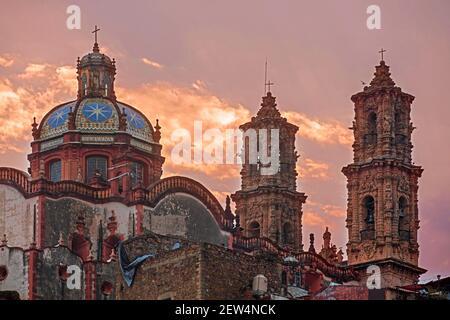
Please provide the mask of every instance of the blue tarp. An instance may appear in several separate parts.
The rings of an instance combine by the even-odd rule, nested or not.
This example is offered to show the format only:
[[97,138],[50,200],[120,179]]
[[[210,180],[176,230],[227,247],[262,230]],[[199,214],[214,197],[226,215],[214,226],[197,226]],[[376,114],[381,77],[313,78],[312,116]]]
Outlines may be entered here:
[[[119,262],[123,278],[129,288],[132,285],[136,271],[139,265],[148,259],[156,256],[155,252],[144,255],[138,257],[131,262],[130,262],[127,254],[123,246],[123,242],[120,242],[118,245]],[[175,242],[171,249],[172,250],[178,250],[181,246],[179,242]]]

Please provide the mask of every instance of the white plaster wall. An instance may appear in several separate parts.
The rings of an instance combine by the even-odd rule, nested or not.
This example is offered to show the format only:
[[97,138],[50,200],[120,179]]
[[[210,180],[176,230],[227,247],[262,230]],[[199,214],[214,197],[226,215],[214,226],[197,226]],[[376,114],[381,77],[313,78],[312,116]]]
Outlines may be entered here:
[[6,279],[0,282],[0,291],[17,291],[19,294],[21,299],[28,299],[28,269],[24,264],[25,259],[23,251],[17,248],[2,247],[0,250],[0,265],[5,265],[8,270],[8,275]]
[[0,185],[0,236],[3,237],[3,233],[7,235],[8,243],[9,247],[15,247],[28,248],[32,242],[33,230],[33,210],[34,206],[37,202],[37,198],[25,199],[21,193],[14,188],[4,185]]
[[[96,210],[92,225],[85,226],[88,228],[92,244],[92,254],[96,256],[98,249],[99,225],[100,221],[103,221],[103,235],[105,239],[109,234],[107,228],[107,224],[112,213],[112,209],[115,212],[116,220],[118,224],[118,228],[116,233],[124,235],[125,240],[132,235],[132,214],[136,222],[136,210],[134,206],[130,207],[118,202],[113,202],[102,204],[94,204],[74,198],[70,198],[72,199],[80,202]],[[71,227],[72,231],[75,231],[75,225]],[[65,198],[61,198],[56,200],[57,201]]]

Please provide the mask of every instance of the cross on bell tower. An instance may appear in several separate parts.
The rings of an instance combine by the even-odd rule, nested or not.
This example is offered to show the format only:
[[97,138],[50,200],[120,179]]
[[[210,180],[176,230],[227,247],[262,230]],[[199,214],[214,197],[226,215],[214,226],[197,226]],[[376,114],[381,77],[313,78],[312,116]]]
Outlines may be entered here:
[[381,55],[381,61],[384,61],[384,54],[386,51],[386,50],[382,48],[379,52]]
[[271,86],[275,84],[269,80],[268,79],[268,63],[266,58],[265,67],[265,75],[264,86],[265,84],[264,93],[266,94],[270,92],[271,92]]

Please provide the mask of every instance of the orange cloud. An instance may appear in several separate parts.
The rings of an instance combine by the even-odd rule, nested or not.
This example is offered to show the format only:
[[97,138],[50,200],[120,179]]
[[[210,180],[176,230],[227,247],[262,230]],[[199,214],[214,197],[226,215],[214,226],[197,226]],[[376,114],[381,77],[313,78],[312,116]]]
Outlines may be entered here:
[[312,118],[302,113],[294,112],[286,112],[282,114],[291,122],[297,124],[300,128],[299,135],[307,139],[310,139],[320,143],[329,144],[338,144],[350,146],[353,140],[352,132],[343,125],[337,121],[324,121],[314,118]]
[[[38,119],[42,117],[45,113],[56,105],[62,102],[73,98],[76,93],[76,75],[75,68],[68,66],[63,66],[59,67],[48,64],[28,64],[22,73],[16,77],[21,81],[16,81],[12,79],[0,77],[0,155],[10,151],[21,152],[25,152],[28,144],[31,139],[31,124],[35,115]],[[26,83],[22,81],[26,79]]]
[[[192,148],[194,144],[194,121],[201,121],[203,134],[208,129],[216,128],[225,135],[225,129],[236,129],[242,123],[248,120],[250,116],[249,111],[241,105],[224,100],[207,91],[206,87],[202,81],[196,81],[197,87],[175,87],[168,83],[147,84],[137,88],[118,88],[117,92],[120,99],[134,105],[148,117],[153,123],[157,117],[162,128],[163,154],[167,159],[164,169],[167,175],[177,174],[192,175],[198,174],[210,176],[214,180],[239,179],[240,166],[236,165],[193,163],[174,164],[170,159],[173,146],[179,141],[172,139],[172,133],[179,129],[185,129],[190,135]],[[203,146],[212,145],[223,147],[223,142],[218,140],[214,142],[203,140]],[[202,90],[198,90],[201,86]]]
[[48,71],[49,65],[47,64],[37,64],[31,63],[26,66],[26,67],[23,73],[19,74],[18,77],[22,79],[31,79],[39,77],[43,77],[49,74]]
[[317,212],[309,211],[305,211],[303,214],[303,223],[304,225],[315,226],[324,226],[326,223],[325,219],[318,213]]
[[308,178],[325,179],[329,179],[329,166],[327,163],[319,162],[309,158],[300,159],[297,165],[297,169],[299,173],[300,178]]
[[5,67],[5,68],[8,67],[12,66],[14,64],[14,60],[10,55],[6,54],[4,55],[0,55],[0,66]]
[[347,213],[345,208],[339,206],[329,205],[323,205],[322,208],[324,212],[328,215],[339,218],[343,218],[346,217]]

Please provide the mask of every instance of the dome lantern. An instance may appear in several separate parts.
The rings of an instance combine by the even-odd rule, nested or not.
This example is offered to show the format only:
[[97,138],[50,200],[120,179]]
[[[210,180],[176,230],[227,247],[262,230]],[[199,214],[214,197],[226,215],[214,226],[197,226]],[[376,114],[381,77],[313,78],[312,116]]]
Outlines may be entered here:
[[114,83],[116,71],[115,60],[111,60],[107,55],[101,53],[99,47],[97,40],[97,33],[100,29],[96,26],[94,31],[95,35],[95,41],[92,52],[87,54],[77,61],[78,101],[86,97],[104,97],[115,101]]

